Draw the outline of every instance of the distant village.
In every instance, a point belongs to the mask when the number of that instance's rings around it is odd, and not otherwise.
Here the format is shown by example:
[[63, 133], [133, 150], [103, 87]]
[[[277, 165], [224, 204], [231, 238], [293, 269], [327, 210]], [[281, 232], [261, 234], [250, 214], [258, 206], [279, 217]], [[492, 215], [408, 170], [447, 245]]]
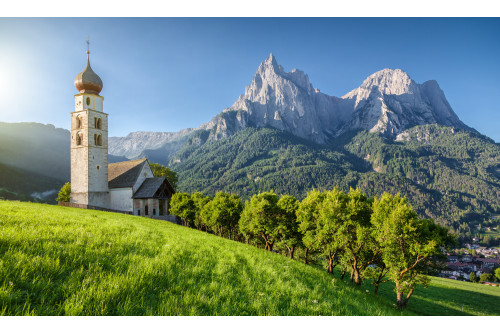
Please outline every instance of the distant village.
[[[471, 244], [466, 244], [466, 250], [457, 250], [452, 253], [447, 254], [446, 268], [439, 271], [439, 276], [441, 277], [458, 280], [470, 280], [470, 275], [474, 272], [477, 278], [484, 274], [494, 274], [494, 269], [500, 266], [500, 249], [491, 247], [490, 248], [481, 246], [475, 242]], [[500, 283], [496, 282], [483, 281], [482, 284], [500, 286]]]

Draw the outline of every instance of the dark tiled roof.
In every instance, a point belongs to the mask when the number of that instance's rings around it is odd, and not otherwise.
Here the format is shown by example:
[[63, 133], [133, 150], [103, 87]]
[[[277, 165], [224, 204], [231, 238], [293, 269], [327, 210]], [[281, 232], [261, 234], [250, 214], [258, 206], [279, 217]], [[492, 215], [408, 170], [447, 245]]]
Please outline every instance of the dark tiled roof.
[[165, 177], [156, 177], [152, 178], [146, 178], [145, 180], [133, 196], [133, 198], [154, 198], [161, 186], [166, 182], [166, 186], [169, 193], [173, 193], [173, 189], [168, 181]]
[[108, 165], [108, 188], [119, 188], [132, 187], [136, 182], [143, 167], [146, 162], [147, 164], [147, 159], [139, 159], [135, 160], [113, 163]]

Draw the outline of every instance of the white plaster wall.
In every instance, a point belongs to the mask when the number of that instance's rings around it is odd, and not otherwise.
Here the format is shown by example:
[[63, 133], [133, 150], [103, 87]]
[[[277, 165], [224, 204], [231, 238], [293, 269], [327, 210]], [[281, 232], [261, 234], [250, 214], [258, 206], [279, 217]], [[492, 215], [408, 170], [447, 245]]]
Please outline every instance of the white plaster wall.
[[118, 188], [114, 189], [110, 189], [109, 192], [110, 193], [111, 209], [125, 211], [133, 211], [133, 207], [132, 190], [131, 188]]
[[143, 167], [136, 182], [133, 187], [133, 192], [137, 191], [142, 184], [146, 178], [150, 178], [153, 177], [153, 174], [148, 162]]

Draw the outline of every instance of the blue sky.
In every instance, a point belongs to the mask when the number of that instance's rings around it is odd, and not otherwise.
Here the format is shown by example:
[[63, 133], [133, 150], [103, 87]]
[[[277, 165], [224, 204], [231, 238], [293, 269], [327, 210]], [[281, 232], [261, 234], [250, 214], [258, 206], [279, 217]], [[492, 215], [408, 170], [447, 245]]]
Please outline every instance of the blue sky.
[[65, 128], [69, 128], [69, 114], [74, 108], [73, 95], [77, 93], [72, 81], [85, 65], [86, 36], [91, 37], [91, 65], [103, 80], [104, 111], [110, 115], [110, 136], [123, 136], [133, 131], [175, 131], [189, 127], [197, 127], [233, 103], [251, 81], [259, 64], [272, 52], [285, 70], [300, 69], [308, 74], [313, 86], [330, 95], [341, 96], [360, 85], [367, 76], [384, 68], [402, 68], [418, 83], [432, 79], [437, 80], [454, 110], [463, 121], [500, 143], [500, 61], [500, 19], [496, 18], [212, 18], [45, 18], [34, 19], [0, 18], [0, 122], [42, 122]]

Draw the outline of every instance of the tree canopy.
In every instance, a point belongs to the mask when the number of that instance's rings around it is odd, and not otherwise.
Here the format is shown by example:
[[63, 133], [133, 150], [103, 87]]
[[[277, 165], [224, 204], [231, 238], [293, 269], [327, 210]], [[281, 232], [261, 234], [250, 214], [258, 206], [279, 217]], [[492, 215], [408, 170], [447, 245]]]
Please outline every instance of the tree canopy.
[[62, 187], [58, 193], [58, 195], [56, 199], [56, 201], [61, 202], [70, 202], [71, 188], [71, 184], [68, 182], [66, 182]]
[[158, 163], [150, 163], [150, 166], [152, 170], [154, 177], [166, 177], [170, 184], [175, 189], [173, 190], [177, 190], [178, 177], [176, 172], [165, 166]]

